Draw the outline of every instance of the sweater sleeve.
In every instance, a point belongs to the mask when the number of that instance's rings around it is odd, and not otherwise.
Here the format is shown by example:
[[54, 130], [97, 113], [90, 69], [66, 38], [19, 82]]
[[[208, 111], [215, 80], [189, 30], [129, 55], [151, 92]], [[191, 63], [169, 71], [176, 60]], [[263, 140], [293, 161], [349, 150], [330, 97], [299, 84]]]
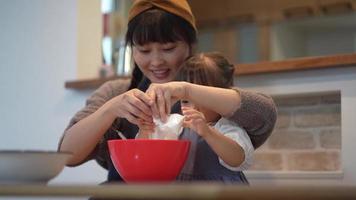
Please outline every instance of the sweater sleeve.
[[277, 114], [277, 110], [273, 100], [270, 96], [263, 94], [240, 89], [238, 88], [232, 88], [240, 94], [241, 102], [239, 107], [228, 119], [238, 124], [245, 129], [248, 134], [255, 149], [256, 149], [264, 143], [273, 131], [274, 126], [276, 122]]
[[[109, 81], [105, 83], [92, 93], [92, 94], [86, 101], [85, 107], [80, 110], [73, 116], [65, 130], [59, 142], [58, 150], [60, 147], [67, 130], [75, 124], [93, 113], [97, 110], [104, 104], [112, 98], [126, 91], [130, 81], [124, 80], [115, 80], [113, 81]], [[102, 165], [101, 160], [104, 160], [103, 156], [99, 156], [105, 154], [106, 149], [103, 149], [103, 144], [105, 141], [104, 136], [98, 143], [98, 144], [95, 148], [82, 162], [77, 164], [77, 166], [87, 161], [95, 158], [100, 165]]]

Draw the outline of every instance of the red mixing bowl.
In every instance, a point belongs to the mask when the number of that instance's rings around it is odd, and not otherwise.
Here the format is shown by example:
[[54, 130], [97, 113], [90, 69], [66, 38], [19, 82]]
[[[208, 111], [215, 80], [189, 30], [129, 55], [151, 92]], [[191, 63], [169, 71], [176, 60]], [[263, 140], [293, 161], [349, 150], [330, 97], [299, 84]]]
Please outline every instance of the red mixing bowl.
[[140, 182], [162, 182], [175, 180], [177, 176], [180, 172], [187, 158], [191, 141], [185, 140], [155, 140], [141, 139], [137, 140], [131, 139], [127, 140], [112, 140], [108, 141], [108, 145], [111, 159], [117, 171], [125, 181], [129, 183]]

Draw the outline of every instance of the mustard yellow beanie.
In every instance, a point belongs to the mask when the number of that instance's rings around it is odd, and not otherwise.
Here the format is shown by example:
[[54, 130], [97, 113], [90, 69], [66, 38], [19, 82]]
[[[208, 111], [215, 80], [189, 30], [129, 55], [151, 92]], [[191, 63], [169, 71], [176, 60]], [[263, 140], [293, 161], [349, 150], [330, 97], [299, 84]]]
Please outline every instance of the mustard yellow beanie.
[[188, 0], [136, 0], [133, 4], [129, 12], [128, 19], [129, 21], [141, 13], [153, 7], [157, 7], [168, 12], [176, 15], [181, 17], [191, 24], [193, 28], [197, 31], [194, 15], [193, 15], [190, 7], [187, 1]]

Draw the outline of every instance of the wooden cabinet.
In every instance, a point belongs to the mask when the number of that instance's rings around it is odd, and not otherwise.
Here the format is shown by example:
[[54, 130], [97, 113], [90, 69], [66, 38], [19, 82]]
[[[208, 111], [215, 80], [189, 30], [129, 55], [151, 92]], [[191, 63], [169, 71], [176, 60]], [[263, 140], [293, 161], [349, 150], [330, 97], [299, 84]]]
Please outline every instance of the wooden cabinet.
[[356, 1], [352, 0], [208, 0], [210, 1], [202, 0], [190, 0], [189, 2], [195, 15], [199, 27], [202, 27], [213, 24], [222, 24], [233, 21], [241, 22], [248, 21], [263, 22], [267, 21], [272, 23], [278, 21], [286, 19], [321, 15], [341, 13], [350, 12], [356, 9]]
[[[228, 57], [231, 62], [237, 63], [256, 62], [262, 61], [281, 60], [298, 57], [315, 56], [325, 56], [335, 54], [346, 54], [355, 52], [356, 47], [354, 43], [356, 36], [356, 16], [355, 12], [356, 8], [356, 1], [352, 0], [266, 0], [212, 0], [208, 1], [200, 0], [191, 0], [190, 3], [198, 24], [199, 34], [211, 35], [209, 42], [214, 41], [210, 46], [200, 42], [200, 51], [219, 51]], [[250, 33], [246, 35], [246, 27], [250, 29]], [[245, 43], [249, 41], [250, 45]], [[204, 42], [204, 38], [200, 41]], [[250, 55], [251, 51], [254, 55]]]

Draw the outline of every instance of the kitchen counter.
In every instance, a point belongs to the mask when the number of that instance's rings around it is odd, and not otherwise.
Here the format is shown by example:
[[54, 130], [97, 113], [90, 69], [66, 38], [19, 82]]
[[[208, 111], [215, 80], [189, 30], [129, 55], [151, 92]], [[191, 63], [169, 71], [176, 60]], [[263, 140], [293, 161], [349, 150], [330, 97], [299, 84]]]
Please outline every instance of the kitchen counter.
[[209, 184], [205, 183], [192, 183], [188, 184], [183, 184], [134, 184], [130, 185], [122, 184], [112, 184], [95, 186], [89, 185], [35, 185], [31, 184], [27, 185], [0, 185], [0, 197], [20, 196], [25, 197], [92, 197], [112, 199], [242, 199], [246, 200], [251, 199], [271, 199], [276, 200], [281, 199], [285, 200], [308, 199], [318, 200], [319, 199], [338, 199], [356, 199], [356, 186], [286, 186], [250, 187], [235, 185]]

